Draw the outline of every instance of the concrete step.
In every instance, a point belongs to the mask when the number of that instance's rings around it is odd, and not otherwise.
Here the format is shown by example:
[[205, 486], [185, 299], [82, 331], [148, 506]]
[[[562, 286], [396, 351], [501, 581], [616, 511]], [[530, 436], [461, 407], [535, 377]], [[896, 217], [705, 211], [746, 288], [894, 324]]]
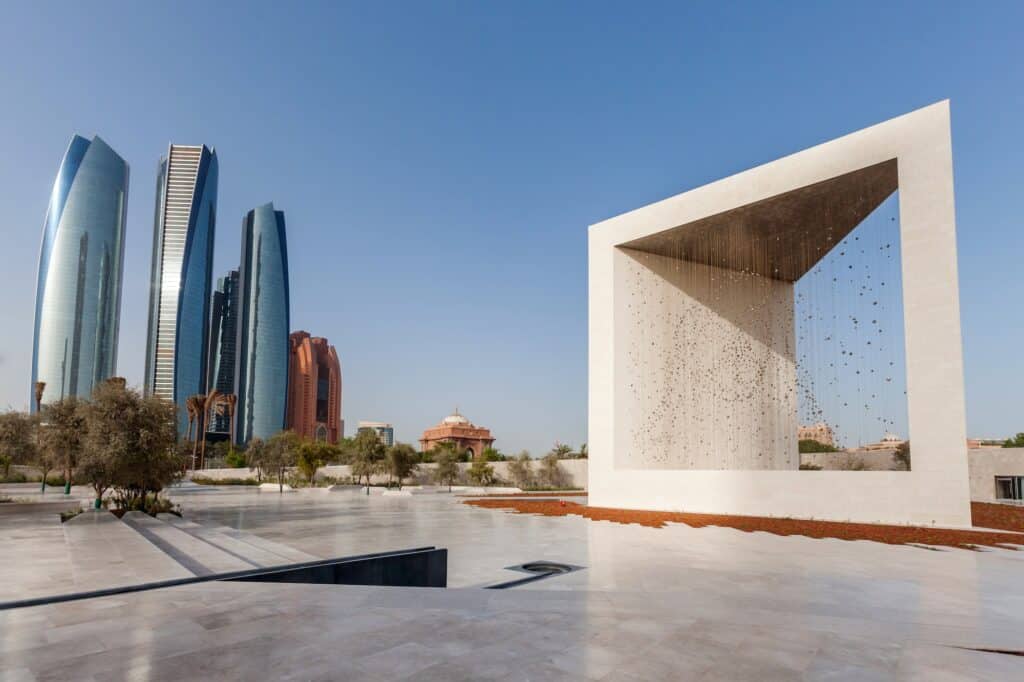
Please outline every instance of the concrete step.
[[148, 539], [120, 521], [109, 510], [85, 511], [62, 525], [70, 560], [76, 591], [89, 591], [142, 583], [191, 577], [194, 573], [168, 555]]
[[196, 523], [171, 514], [157, 514], [158, 518], [173, 526], [182, 530], [189, 534], [247, 562], [256, 567], [275, 566], [285, 564], [296, 563], [293, 559], [256, 545], [245, 542], [213, 528]]
[[126, 513], [121, 520], [155, 545], [176, 561], [197, 575], [208, 575], [217, 573], [253, 569], [253, 564], [159, 519], [151, 517], [142, 512], [133, 511]]
[[293, 563], [316, 561], [322, 558], [302, 551], [281, 543], [274, 541], [243, 531], [226, 526], [216, 526], [211, 529], [238, 540], [268, 551], [286, 558], [288, 562]]

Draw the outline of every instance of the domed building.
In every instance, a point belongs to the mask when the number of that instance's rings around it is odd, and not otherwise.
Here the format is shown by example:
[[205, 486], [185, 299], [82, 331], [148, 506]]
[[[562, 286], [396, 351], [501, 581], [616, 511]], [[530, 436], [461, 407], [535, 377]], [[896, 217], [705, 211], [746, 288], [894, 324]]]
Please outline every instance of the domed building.
[[470, 460], [479, 455], [485, 449], [492, 446], [495, 440], [489, 429], [474, 425], [456, 409], [454, 413], [444, 418], [439, 424], [424, 431], [420, 440], [420, 448], [422, 452], [429, 452], [442, 442], [452, 442], [456, 443], [458, 451], [469, 455]]

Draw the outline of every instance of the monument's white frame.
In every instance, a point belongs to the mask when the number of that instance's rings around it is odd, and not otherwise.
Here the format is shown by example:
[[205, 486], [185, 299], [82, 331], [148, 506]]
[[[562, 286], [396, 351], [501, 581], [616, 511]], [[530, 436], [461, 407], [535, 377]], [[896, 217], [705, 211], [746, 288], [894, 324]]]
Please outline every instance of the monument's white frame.
[[[589, 232], [589, 503], [594, 506], [875, 522], [967, 526], [971, 525], [966, 439], [949, 103], [946, 100], [591, 226]], [[844, 471], [629, 469], [628, 459], [616, 458], [616, 434], [634, 397], [616, 384], [616, 343], [624, 344], [622, 325], [616, 325], [616, 296], [627, 287], [621, 263], [625, 243], [894, 159], [897, 160], [909, 427], [913, 445], [911, 472], [848, 472]]]

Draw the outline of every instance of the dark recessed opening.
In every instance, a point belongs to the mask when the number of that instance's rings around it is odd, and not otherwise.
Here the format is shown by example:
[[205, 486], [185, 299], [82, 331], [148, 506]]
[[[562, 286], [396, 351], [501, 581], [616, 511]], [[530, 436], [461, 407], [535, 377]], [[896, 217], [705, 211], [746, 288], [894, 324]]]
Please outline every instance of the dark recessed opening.
[[533, 582], [539, 580], [580, 570], [584, 567], [545, 560], [539, 560], [508, 567], [506, 569], [531, 574], [527, 577], [514, 580], [486, 587], [488, 589], [505, 589]]

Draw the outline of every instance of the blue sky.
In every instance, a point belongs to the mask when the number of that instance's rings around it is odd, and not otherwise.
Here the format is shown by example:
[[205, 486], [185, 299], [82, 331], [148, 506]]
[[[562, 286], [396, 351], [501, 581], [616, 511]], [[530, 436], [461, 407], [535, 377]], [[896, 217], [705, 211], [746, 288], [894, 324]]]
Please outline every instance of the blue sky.
[[400, 439], [411, 440], [458, 405], [469, 418], [493, 429], [502, 450], [543, 452], [557, 439], [576, 444], [586, 439], [586, 227], [594, 222], [947, 97], [952, 104], [969, 434], [988, 437], [1024, 430], [1019, 388], [1024, 380], [1021, 258], [1024, 250], [1019, 194], [1024, 186], [1024, 51], [1020, 38], [1024, 3], [426, 3], [127, 3], [9, 3], [0, 26], [0, 208], [6, 293], [0, 303], [0, 405], [27, 405], [35, 277], [42, 223], [55, 172], [72, 133], [100, 134], [130, 163], [132, 172], [119, 359], [119, 373], [141, 384], [156, 163], [170, 141], [216, 146], [221, 163], [216, 273], [237, 265], [241, 219], [246, 210], [270, 200], [287, 214], [294, 327], [331, 338], [343, 360], [345, 421], [392, 420]]

